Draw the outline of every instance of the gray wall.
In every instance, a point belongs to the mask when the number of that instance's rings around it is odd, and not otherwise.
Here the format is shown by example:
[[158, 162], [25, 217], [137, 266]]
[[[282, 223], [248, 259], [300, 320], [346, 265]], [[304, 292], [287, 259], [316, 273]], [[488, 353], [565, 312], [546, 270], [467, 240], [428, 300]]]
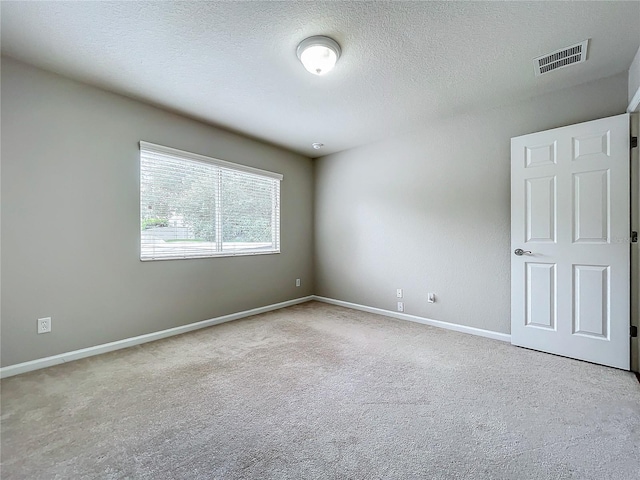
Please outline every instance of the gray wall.
[[640, 87], [640, 48], [639, 48], [629, 69], [628, 78], [628, 103], [630, 103], [632, 99]]
[[[505, 333], [510, 332], [510, 137], [622, 113], [627, 107], [627, 71], [619, 75], [526, 101], [518, 105], [465, 114], [439, 120], [432, 125], [393, 139], [324, 157], [315, 161], [315, 239], [316, 291], [318, 295], [391, 310], [396, 310], [395, 288], [404, 288], [405, 313]], [[436, 304], [426, 303], [426, 292], [436, 292]]]
[[[314, 290], [312, 264], [313, 167], [310, 159], [253, 141], [174, 114], [3, 58], [1, 68], [2, 176], [1, 185], [2, 251], [1, 362], [4, 366], [173, 327], [312, 294]], [[139, 139], [282, 173], [282, 254], [276, 255], [153, 262], [139, 262]], [[36, 318], [53, 316], [52, 334], [36, 335]], [[295, 288], [295, 278], [301, 278], [303, 287]]]

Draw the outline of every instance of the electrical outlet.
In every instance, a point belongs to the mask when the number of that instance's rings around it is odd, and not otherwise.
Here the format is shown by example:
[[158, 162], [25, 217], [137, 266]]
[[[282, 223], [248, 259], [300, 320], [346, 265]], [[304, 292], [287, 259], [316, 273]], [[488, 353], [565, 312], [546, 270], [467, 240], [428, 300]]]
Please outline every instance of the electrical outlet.
[[300, 287], [301, 285], [301, 279], [296, 279], [296, 287]]
[[403, 290], [400, 288], [398, 288], [396, 294], [397, 298], [403, 298]]
[[400, 312], [404, 312], [404, 303], [402, 302], [397, 302], [397, 311]]
[[428, 303], [435, 303], [436, 299], [435, 293], [429, 292], [427, 298]]
[[51, 332], [51, 317], [47, 317], [45, 318], [41, 318], [37, 320], [37, 333], [40, 334], [47, 333]]

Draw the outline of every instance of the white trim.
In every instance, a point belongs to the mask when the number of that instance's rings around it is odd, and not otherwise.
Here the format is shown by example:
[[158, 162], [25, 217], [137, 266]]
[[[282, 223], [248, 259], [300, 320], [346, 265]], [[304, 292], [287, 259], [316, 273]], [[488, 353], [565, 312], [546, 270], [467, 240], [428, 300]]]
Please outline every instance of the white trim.
[[204, 328], [215, 325], [279, 309], [313, 300], [313, 296], [307, 296], [279, 303], [240, 312], [222, 316], [173, 328], [86, 348], [0, 368], [0, 379], [80, 359], [134, 346]]
[[223, 160], [181, 150], [143, 141], [139, 141], [139, 146], [141, 151], [173, 156], [216, 165], [220, 167], [237, 170], [273, 178], [281, 181], [284, 175], [260, 169]]
[[154, 262], [159, 261], [182, 260], [205, 259], [209, 258], [228, 257], [253, 256], [279, 254], [282, 252], [279, 250], [251, 251], [240, 251], [216, 252], [199, 255], [167, 257], [150, 257], [140, 258], [140, 262]]
[[446, 329], [462, 333], [470, 334], [506, 342], [511, 342], [511, 335], [503, 333], [487, 330], [430, 319], [413, 315], [376, 308], [324, 297], [314, 295], [313, 300], [335, 305], [376, 314], [394, 318]]
[[0, 378], [5, 378], [68, 362], [162, 339], [219, 324], [315, 300], [321, 302], [413, 322], [502, 341], [510, 342], [511, 336], [507, 334], [425, 318], [413, 315], [376, 308], [319, 296], [313, 295], [227, 315], [147, 334], [69, 352], [0, 368]]
[[627, 113], [632, 113], [640, 111], [639, 106], [640, 108], [640, 88], [639, 86], [635, 94], [632, 98], [629, 104], [627, 109]]

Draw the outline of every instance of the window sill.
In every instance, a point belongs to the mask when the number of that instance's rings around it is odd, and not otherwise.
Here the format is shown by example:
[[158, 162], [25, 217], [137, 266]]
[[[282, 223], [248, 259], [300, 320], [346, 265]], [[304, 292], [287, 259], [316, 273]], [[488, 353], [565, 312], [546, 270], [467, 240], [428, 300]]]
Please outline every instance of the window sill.
[[188, 260], [201, 259], [225, 257], [252, 256], [263, 255], [280, 254], [281, 250], [269, 250], [271, 251], [247, 252], [226, 252], [211, 254], [180, 256], [145, 258], [140, 258], [141, 262], [165, 261], [170, 260]]

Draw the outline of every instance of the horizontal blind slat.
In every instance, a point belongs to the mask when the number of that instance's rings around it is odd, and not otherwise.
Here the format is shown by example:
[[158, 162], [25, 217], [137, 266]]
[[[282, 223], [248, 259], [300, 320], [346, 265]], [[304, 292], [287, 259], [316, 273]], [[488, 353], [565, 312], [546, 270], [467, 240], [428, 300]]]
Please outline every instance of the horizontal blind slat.
[[141, 186], [141, 259], [146, 260], [186, 258], [197, 258], [233, 254], [255, 254], [279, 252], [280, 232], [280, 176], [266, 176], [256, 173], [256, 169], [236, 169], [234, 164], [202, 161], [201, 156], [178, 156], [173, 149], [158, 151], [141, 148], [140, 170]]

